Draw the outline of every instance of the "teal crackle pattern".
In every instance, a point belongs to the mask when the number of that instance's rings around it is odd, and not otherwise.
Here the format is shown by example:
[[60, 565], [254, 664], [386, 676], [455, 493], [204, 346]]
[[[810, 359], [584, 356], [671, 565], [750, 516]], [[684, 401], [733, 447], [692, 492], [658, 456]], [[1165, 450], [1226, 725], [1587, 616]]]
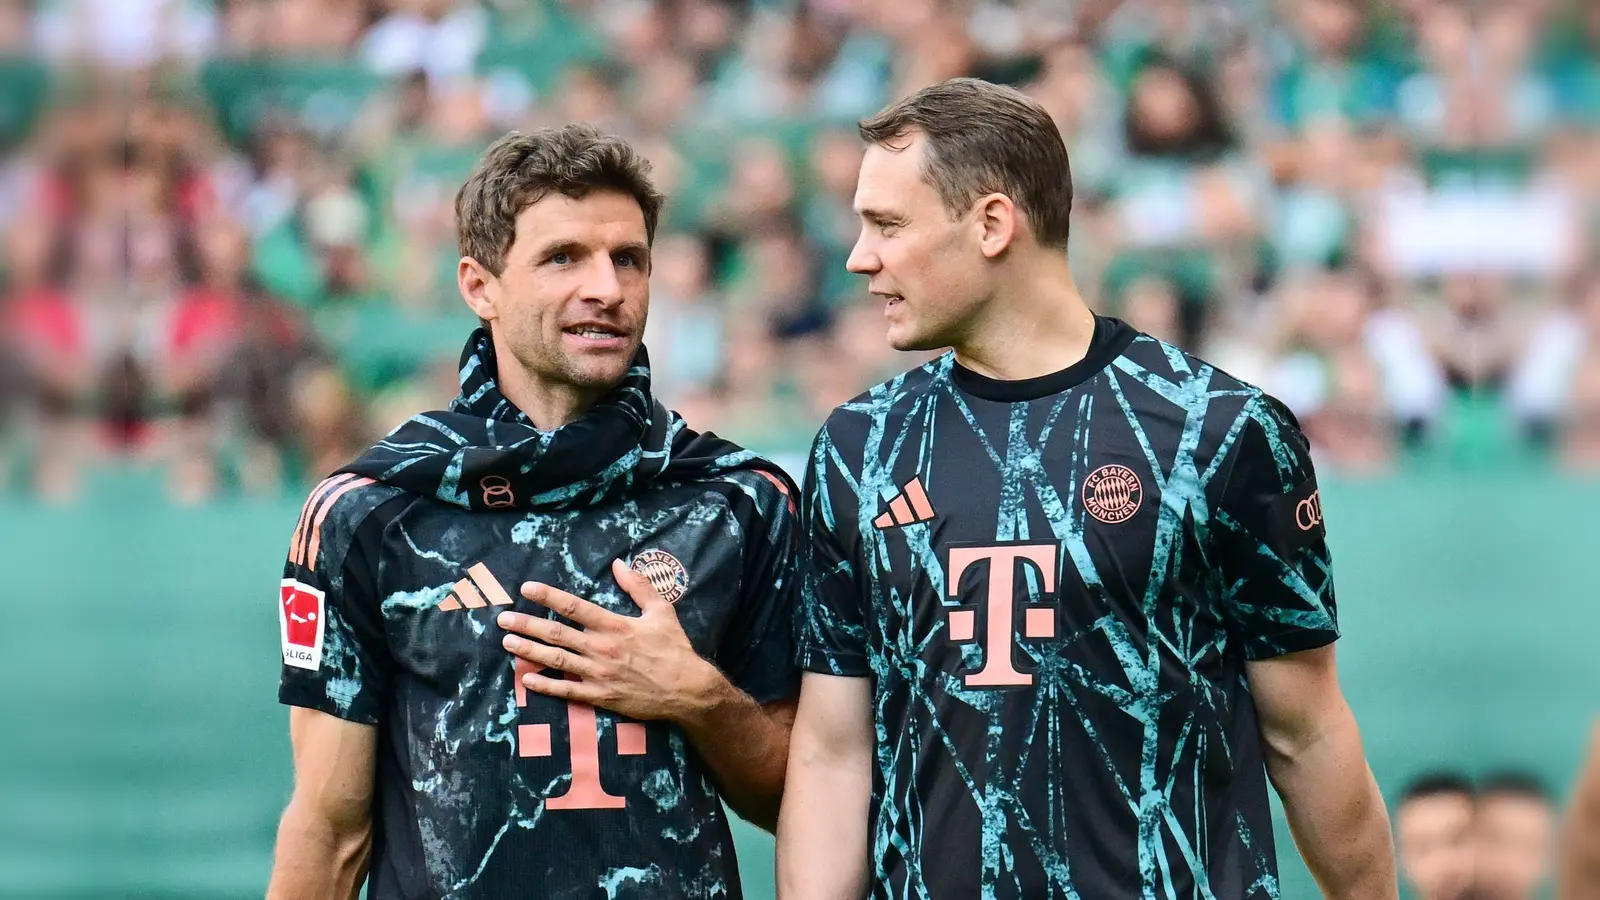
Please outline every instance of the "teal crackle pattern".
[[[1059, 393], [1024, 402], [996, 403], [958, 390], [950, 354], [879, 386], [836, 410], [812, 448], [803, 498], [807, 533], [798, 657], [810, 670], [874, 678], [878, 781], [872, 808], [875, 898], [1086, 898], [1122, 896], [1167, 900], [1279, 897], [1264, 776], [1242, 662], [1325, 643], [1337, 635], [1330, 562], [1322, 540], [1287, 544], [1274, 529], [1277, 503], [1314, 479], [1307, 446], [1288, 413], [1261, 392], [1170, 346], [1141, 335], [1099, 373]], [[944, 613], [972, 598], [947, 598], [945, 565], [951, 543], [1053, 543], [1060, 569], [1058, 630], [1051, 641], [1016, 640], [1015, 661], [1035, 676], [1026, 690], [969, 690], [962, 680], [989, 652], [976, 639], [953, 645]], [[1091, 519], [1081, 498], [1088, 473], [1111, 461], [1138, 472], [1143, 494], [1139, 516], [1119, 532]], [[920, 478], [935, 507], [935, 520], [882, 529], [873, 524], [913, 476]], [[1038, 570], [1028, 564], [1017, 571], [1017, 604], [1050, 603]]]
[[[375, 724], [393, 747], [394, 763], [379, 767], [380, 814], [404, 808], [405, 814], [384, 822], [382, 845], [374, 848], [372, 896], [423, 895], [462, 900], [536, 895], [554, 900], [694, 898], [737, 900], [741, 893], [732, 837], [718, 791], [703, 762], [679, 731], [661, 722], [644, 723], [643, 752], [621, 751], [617, 715], [595, 712], [601, 787], [626, 801], [626, 809], [558, 809], [548, 803], [573, 787], [573, 724], [567, 704], [529, 691], [518, 704], [512, 657], [502, 649], [495, 606], [439, 608], [479, 563], [515, 598], [524, 579], [556, 584], [621, 615], [638, 615], [638, 607], [616, 582], [610, 564], [651, 548], [673, 555], [687, 572], [688, 589], [674, 606], [695, 649], [718, 662], [743, 689], [758, 694], [795, 680], [788, 605], [775, 617], [740, 592], [752, 557], [771, 558], [764, 572], [773, 593], [794, 582], [793, 526], [781, 488], [758, 472], [730, 471], [699, 482], [658, 482], [654, 489], [601, 507], [483, 514], [372, 484], [342, 496], [326, 518], [318, 570], [299, 571], [329, 593], [323, 668], [317, 671], [287, 669], [298, 703]], [[382, 544], [364, 547], [378, 594], [363, 599], [343, 564], [358, 532]], [[548, 727], [545, 752], [523, 755], [523, 726]], [[781, 635], [768, 634], [748, 622], [782, 621]], [[549, 614], [518, 596], [518, 611]]]

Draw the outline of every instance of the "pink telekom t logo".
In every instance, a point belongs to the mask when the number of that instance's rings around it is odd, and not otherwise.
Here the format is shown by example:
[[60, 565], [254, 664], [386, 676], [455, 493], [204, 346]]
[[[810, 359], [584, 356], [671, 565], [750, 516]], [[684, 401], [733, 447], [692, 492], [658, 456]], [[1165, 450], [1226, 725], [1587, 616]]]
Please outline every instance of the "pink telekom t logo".
[[[552, 810], [575, 809], [622, 809], [626, 807], [626, 798], [608, 793], [600, 781], [600, 755], [598, 722], [596, 710], [587, 704], [567, 702], [567, 713], [572, 777], [566, 793], [546, 799], [545, 808]], [[547, 723], [518, 725], [517, 754], [525, 758], [547, 757], [553, 754], [551, 726]], [[618, 756], [640, 755], [646, 752], [646, 728], [642, 723], [618, 722], [615, 729]], [[524, 675], [540, 671], [519, 657], [514, 664], [516, 704], [520, 708], [527, 706], [527, 690], [522, 681]]]
[[[1032, 686], [1034, 675], [1018, 671], [1012, 659], [1015, 640], [1015, 583], [1017, 564], [1022, 561], [1032, 562], [1041, 571], [1043, 592], [1049, 593], [1055, 590], [1058, 545], [1052, 544], [1017, 544], [993, 546], [962, 546], [950, 548], [947, 583], [949, 597], [959, 597], [961, 577], [973, 563], [983, 560], [989, 561], [986, 597], [976, 605], [985, 612], [984, 662], [982, 668], [965, 676], [963, 683], [967, 688], [996, 688]], [[1028, 638], [1051, 638], [1056, 635], [1054, 606], [1033, 606], [1024, 611], [1023, 635]], [[947, 609], [949, 638], [952, 642], [963, 643], [975, 640], [977, 609]]]

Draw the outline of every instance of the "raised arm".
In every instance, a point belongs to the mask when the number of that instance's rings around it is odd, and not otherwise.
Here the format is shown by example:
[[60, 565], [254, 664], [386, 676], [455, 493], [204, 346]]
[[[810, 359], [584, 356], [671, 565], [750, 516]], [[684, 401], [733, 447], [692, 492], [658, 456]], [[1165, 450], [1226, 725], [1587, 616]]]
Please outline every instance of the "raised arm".
[[358, 897], [369, 867], [377, 728], [346, 721], [316, 710], [294, 707], [290, 712], [290, 728], [295, 770], [295, 787], [280, 824], [267, 900], [353, 900]]
[[790, 749], [787, 784], [778, 827], [777, 858], [778, 896], [784, 900], [858, 900], [866, 895], [869, 884], [868, 834], [874, 746], [870, 679], [810, 673], [803, 675], [800, 703]]
[[1365, 759], [1358, 725], [1339, 688], [1333, 646], [1329, 646], [1247, 663], [1247, 677], [1256, 706], [1268, 774], [1283, 802], [1295, 843], [1328, 900], [1393, 900], [1399, 896], [1387, 811], [1377, 785]]

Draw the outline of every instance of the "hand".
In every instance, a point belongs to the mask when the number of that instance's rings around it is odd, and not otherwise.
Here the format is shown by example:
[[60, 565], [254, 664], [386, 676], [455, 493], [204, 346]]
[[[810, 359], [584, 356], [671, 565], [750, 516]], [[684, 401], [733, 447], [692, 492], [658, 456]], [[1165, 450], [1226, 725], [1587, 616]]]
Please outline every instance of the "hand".
[[618, 583], [642, 610], [638, 617], [616, 614], [592, 602], [547, 585], [531, 582], [522, 584], [521, 595], [582, 626], [577, 629], [551, 619], [510, 612], [500, 613], [497, 624], [514, 633], [503, 638], [503, 645], [510, 653], [539, 667], [558, 670], [579, 680], [530, 674], [523, 676], [524, 687], [548, 696], [603, 708], [639, 720], [666, 720], [688, 725], [706, 716], [722, 698], [720, 689], [728, 684], [715, 667], [695, 652], [672, 607], [647, 580], [618, 560], [611, 567]]

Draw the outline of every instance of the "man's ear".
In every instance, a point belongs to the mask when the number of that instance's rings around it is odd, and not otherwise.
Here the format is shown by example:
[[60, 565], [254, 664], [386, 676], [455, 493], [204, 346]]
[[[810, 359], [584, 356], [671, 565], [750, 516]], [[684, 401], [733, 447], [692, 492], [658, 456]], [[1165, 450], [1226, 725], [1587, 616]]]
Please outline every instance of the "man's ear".
[[992, 193], [977, 200], [978, 225], [981, 229], [980, 240], [980, 249], [987, 258], [994, 259], [1007, 250], [1016, 238], [1019, 227], [1018, 212], [1012, 200], [1004, 194]]
[[462, 257], [458, 264], [458, 290], [465, 303], [481, 321], [492, 322], [497, 316], [497, 302], [499, 294], [499, 279], [474, 257]]

